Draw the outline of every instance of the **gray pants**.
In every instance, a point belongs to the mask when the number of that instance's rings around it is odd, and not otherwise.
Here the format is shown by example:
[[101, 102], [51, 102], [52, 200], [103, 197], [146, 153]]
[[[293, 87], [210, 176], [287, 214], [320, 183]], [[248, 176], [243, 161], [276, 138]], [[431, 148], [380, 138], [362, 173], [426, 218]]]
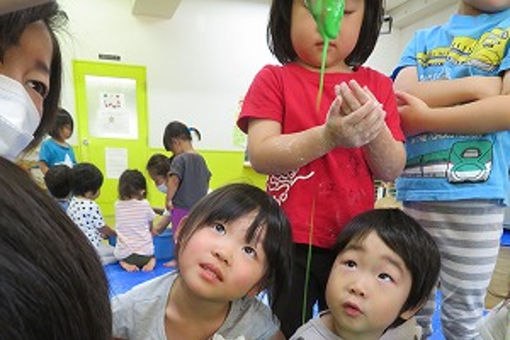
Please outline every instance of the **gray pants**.
[[[404, 204], [404, 211], [417, 220], [432, 235], [438, 246], [441, 254], [440, 289], [442, 293], [441, 320], [444, 335], [447, 340], [461, 340], [481, 339], [477, 327], [483, 315], [485, 297], [497, 258], [502, 230], [504, 208], [491, 201], [481, 201], [468, 200], [464, 201], [440, 202], [408, 202]], [[417, 315], [418, 322], [423, 329], [422, 339], [426, 339], [432, 334], [431, 318], [435, 310], [435, 291], [433, 291], [426, 305]]]

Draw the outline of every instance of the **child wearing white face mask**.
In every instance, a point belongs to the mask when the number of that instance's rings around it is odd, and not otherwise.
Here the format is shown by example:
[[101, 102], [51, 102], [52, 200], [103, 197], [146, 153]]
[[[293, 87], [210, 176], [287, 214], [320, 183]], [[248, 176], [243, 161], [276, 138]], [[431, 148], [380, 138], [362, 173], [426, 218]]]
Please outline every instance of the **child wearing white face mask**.
[[41, 139], [48, 131], [53, 118], [57, 111], [61, 86], [61, 71], [62, 67], [60, 49], [54, 31], [62, 25], [67, 19], [65, 13], [61, 12], [56, 3], [49, 3], [20, 11], [0, 16], [0, 132], [0, 155], [13, 160], [23, 151], [31, 149], [39, 143]]
[[[166, 183], [168, 175], [170, 171], [170, 166], [174, 156], [168, 158], [162, 154], [158, 153], [151, 156], [147, 162], [146, 169], [150, 177], [159, 191], [166, 194], [167, 190]], [[164, 209], [155, 209], [157, 213], [162, 215], [152, 230], [154, 234], [159, 234], [169, 225], [171, 221], [170, 214], [166, 208]]]

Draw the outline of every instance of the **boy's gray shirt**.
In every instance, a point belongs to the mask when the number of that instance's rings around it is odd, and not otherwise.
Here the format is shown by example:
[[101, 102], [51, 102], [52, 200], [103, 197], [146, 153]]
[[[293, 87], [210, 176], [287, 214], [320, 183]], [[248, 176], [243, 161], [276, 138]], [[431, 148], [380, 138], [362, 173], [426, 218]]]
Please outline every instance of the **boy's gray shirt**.
[[[323, 311], [316, 317], [310, 320], [299, 328], [293, 336], [288, 340], [344, 340], [327, 328], [321, 319], [322, 315], [329, 314], [329, 311]], [[419, 339], [421, 336], [421, 328], [417, 325], [416, 320], [413, 318], [396, 328], [392, 328], [385, 332], [379, 340], [408, 340]]]
[[[113, 337], [134, 340], [166, 340], [165, 325], [165, 313], [168, 297], [172, 286], [178, 275], [178, 271], [174, 271], [141, 284], [126, 293], [112, 298], [113, 328]], [[261, 340], [270, 339], [279, 329], [279, 323], [268, 307], [255, 298], [244, 298], [232, 302], [230, 310], [224, 323], [216, 333], [227, 339], [234, 339], [243, 335], [247, 340]]]

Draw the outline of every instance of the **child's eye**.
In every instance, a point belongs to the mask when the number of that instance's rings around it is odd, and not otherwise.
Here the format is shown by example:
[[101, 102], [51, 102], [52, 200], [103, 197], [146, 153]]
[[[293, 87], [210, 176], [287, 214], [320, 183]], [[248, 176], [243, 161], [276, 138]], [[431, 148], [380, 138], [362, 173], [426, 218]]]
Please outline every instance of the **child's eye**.
[[225, 234], [226, 230], [225, 226], [219, 223], [216, 223], [213, 225], [213, 229], [217, 232], [221, 234]]
[[383, 280], [384, 281], [392, 282], [394, 281], [392, 277], [389, 274], [385, 273], [380, 273], [378, 276], [378, 278]]
[[32, 80], [33, 81], [28, 81], [27, 84], [30, 88], [34, 89], [37, 93], [41, 95], [41, 97], [46, 98], [48, 90], [47, 91], [47, 86], [43, 83], [38, 81]]
[[355, 262], [351, 260], [346, 260], [345, 262], [344, 260], [344, 265], [349, 268], [356, 268], [357, 266], [356, 262]]
[[243, 246], [243, 250], [247, 255], [254, 256], [256, 255], [256, 251], [253, 247], [247, 246], [245, 246], [244, 248]]

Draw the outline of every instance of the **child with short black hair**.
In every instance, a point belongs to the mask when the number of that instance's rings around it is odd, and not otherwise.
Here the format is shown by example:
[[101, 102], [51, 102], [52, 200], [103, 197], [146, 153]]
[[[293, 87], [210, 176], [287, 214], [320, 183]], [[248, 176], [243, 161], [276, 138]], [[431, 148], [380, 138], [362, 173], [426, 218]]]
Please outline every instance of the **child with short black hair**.
[[278, 302], [282, 292], [289, 287], [291, 264], [291, 233], [289, 223], [277, 202], [260, 189], [248, 184], [230, 184], [214, 191], [202, 199], [193, 207], [188, 216], [182, 219], [177, 240], [176, 251], [180, 269], [139, 285], [125, 294], [113, 298], [113, 339], [143, 340], [147, 339], [164, 340], [171, 338], [180, 339], [208, 339], [218, 336], [229, 339], [241, 337], [252, 340], [269, 340], [282, 339], [278, 323], [267, 306], [254, 298], [260, 291], [267, 289], [271, 306]]
[[431, 236], [412, 218], [398, 209], [375, 209], [358, 215], [350, 221], [340, 234], [334, 249], [338, 254], [332, 268], [326, 288], [326, 299], [329, 309], [299, 328], [291, 339], [298, 340], [314, 339], [343, 340], [360, 339], [367, 340], [378, 339], [386, 332], [384, 338], [389, 340], [402, 339], [390, 330], [400, 325], [413, 316], [426, 302], [431, 291], [437, 282], [440, 266], [440, 256], [438, 248]]
[[67, 213], [75, 223], [85, 234], [91, 243], [96, 249], [104, 265], [118, 261], [113, 254], [113, 247], [105, 244], [101, 241], [102, 237], [116, 236], [116, 232], [109, 227], [104, 220], [99, 205], [93, 201], [100, 195], [100, 189], [103, 182], [103, 176], [100, 170], [94, 165], [90, 163], [79, 163], [71, 170], [71, 186], [73, 194]]
[[[156, 153], [151, 156], [148, 161], [146, 165], [146, 169], [150, 177], [159, 191], [166, 194], [167, 190], [166, 182], [167, 182], [170, 171], [170, 166], [172, 161], [175, 156], [168, 157], [160, 153]], [[156, 224], [153, 229], [153, 234], [159, 234], [169, 225], [171, 221], [170, 215], [165, 205], [165, 209], [157, 208], [152, 208], [157, 214], [162, 215], [158, 222]]]
[[57, 165], [47, 170], [44, 179], [47, 188], [51, 195], [55, 198], [57, 202], [64, 212], [66, 212], [69, 206], [70, 202], [69, 198], [71, 193], [71, 170], [68, 166], [64, 165]]
[[146, 182], [145, 178], [141, 172], [137, 170], [126, 170], [120, 175], [118, 189], [119, 195], [119, 199], [115, 204], [115, 211], [117, 240], [114, 252], [115, 257], [119, 260], [119, 264], [127, 271], [139, 271], [137, 270], [152, 271], [156, 263], [154, 256], [154, 247], [151, 234], [152, 224], [155, 214], [146, 198]]
[[49, 132], [50, 138], [44, 141], [41, 146], [39, 154], [39, 165], [42, 172], [45, 175], [48, 169], [56, 165], [62, 164], [72, 168], [77, 163], [76, 160], [73, 148], [67, 141], [72, 135], [74, 127], [74, 123], [72, 117], [69, 112], [62, 108], [59, 108], [56, 117], [56, 119], [52, 128]]

